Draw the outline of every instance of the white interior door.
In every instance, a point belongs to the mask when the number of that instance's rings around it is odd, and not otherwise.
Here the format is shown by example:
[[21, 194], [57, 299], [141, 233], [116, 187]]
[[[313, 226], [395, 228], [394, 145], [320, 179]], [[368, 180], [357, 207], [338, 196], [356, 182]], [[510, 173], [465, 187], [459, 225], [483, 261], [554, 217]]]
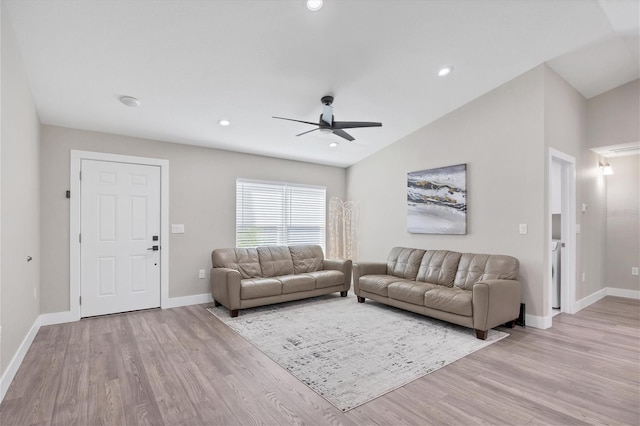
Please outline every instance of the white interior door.
[[82, 159], [81, 166], [80, 256], [81, 260], [81, 317], [160, 307], [160, 220], [161, 214], [160, 195], [161, 175], [159, 166]]

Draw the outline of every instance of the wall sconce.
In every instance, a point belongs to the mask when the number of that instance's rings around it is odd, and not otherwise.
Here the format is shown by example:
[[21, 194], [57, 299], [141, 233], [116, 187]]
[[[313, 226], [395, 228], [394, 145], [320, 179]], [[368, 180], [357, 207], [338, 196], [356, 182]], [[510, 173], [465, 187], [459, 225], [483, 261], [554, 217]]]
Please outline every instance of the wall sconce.
[[604, 163], [604, 165], [601, 161], [599, 164], [601, 170], [601, 174], [604, 176], [613, 175], [613, 170], [609, 163], [607, 162]]

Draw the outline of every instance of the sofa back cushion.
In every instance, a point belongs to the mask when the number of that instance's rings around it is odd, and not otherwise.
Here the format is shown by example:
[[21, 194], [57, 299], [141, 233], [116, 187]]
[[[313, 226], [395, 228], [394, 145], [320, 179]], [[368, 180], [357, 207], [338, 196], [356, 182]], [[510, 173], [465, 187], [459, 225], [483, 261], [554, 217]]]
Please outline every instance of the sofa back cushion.
[[262, 273], [257, 250], [254, 248], [225, 248], [221, 249], [216, 249], [212, 251], [212, 267], [228, 268], [236, 270], [240, 273], [242, 279], [262, 277]]
[[459, 288], [471, 290], [476, 282], [489, 279], [501, 279], [518, 280], [519, 268], [519, 261], [514, 257], [503, 255], [473, 254], [469, 253], [465, 253], [461, 257], [456, 274], [454, 285]]
[[263, 277], [272, 277], [293, 274], [294, 272], [293, 263], [289, 247], [285, 246], [272, 246], [268, 247], [258, 247], [257, 250]]
[[441, 285], [449, 287], [453, 287], [459, 262], [462, 255], [461, 253], [445, 250], [427, 250], [424, 255], [420, 264], [417, 277], [418, 281]]
[[290, 246], [289, 249], [293, 263], [294, 273], [296, 274], [313, 272], [318, 271], [323, 269], [324, 254], [321, 247], [317, 245], [298, 245], [294, 246]]
[[419, 266], [425, 252], [425, 250], [410, 248], [398, 247], [394, 247], [389, 254], [387, 261], [387, 274], [404, 279], [415, 280], [418, 272]]

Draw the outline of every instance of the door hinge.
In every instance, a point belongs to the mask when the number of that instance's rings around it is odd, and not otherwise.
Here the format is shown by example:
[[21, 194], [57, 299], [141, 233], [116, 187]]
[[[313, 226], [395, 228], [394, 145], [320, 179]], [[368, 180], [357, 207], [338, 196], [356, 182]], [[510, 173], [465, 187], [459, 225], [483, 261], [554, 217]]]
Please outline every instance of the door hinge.
[[81, 243], [81, 232], [79, 235], [79, 243]]
[[81, 295], [79, 298], [79, 304], [81, 305], [82, 304]]
[[79, 180], [82, 180], [82, 171], [79, 171]]

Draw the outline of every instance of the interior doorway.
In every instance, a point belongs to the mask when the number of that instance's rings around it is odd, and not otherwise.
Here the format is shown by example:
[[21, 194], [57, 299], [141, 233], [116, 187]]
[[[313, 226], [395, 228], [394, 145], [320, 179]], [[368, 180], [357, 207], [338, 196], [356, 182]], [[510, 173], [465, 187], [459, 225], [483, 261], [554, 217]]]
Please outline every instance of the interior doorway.
[[575, 313], [576, 231], [576, 191], [575, 158], [550, 147], [548, 159], [548, 181], [549, 185], [548, 216], [548, 234], [546, 240], [548, 269], [546, 275], [546, 316], [550, 318], [561, 312]]

